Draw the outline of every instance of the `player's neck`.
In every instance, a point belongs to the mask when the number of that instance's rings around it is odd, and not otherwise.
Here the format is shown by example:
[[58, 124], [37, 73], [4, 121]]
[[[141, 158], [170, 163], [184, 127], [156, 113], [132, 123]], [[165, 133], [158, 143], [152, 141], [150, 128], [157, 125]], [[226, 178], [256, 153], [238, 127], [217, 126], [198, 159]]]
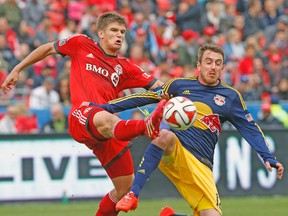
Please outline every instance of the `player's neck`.
[[103, 51], [105, 55], [109, 56], [113, 56], [113, 57], [117, 56], [117, 51], [109, 49], [105, 44], [100, 42], [99, 44], [98, 42], [98, 45], [102, 51]]

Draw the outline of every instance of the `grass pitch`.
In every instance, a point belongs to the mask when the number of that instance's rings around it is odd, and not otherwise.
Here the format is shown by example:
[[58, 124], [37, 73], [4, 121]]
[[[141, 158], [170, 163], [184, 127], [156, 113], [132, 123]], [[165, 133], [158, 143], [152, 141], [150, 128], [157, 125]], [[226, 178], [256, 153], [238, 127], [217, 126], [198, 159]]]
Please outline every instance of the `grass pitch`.
[[[63, 204], [60, 202], [45, 203], [41, 202], [33, 203], [0, 204], [0, 215], [11, 216], [88, 216], [93, 216], [99, 201], [78, 201], [76, 202], [72, 201], [67, 204]], [[252, 197], [230, 198], [222, 198], [223, 215], [226, 216], [288, 216], [288, 196], [284, 197]], [[162, 199], [152, 200], [144, 199], [139, 202], [138, 210], [127, 213], [120, 213], [119, 216], [157, 216], [161, 208], [167, 205], [170, 205], [180, 214], [192, 215], [191, 211], [186, 202], [181, 199]]]

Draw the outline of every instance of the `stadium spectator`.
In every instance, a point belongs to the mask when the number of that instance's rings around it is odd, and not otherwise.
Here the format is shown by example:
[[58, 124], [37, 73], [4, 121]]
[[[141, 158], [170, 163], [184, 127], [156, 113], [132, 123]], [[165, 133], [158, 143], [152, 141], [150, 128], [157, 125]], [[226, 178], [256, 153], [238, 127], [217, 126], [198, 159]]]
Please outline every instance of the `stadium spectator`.
[[83, 31], [83, 34], [87, 35], [87, 36], [92, 38], [96, 41], [99, 41], [99, 38], [97, 32], [97, 26], [96, 19], [95, 21], [91, 21], [89, 24], [88, 28]]
[[265, 28], [262, 15], [261, 16], [262, 8], [261, 0], [252, 0], [248, 2], [248, 10], [245, 12], [243, 14], [245, 18], [245, 24], [243, 30], [243, 38], [245, 39], [249, 36], [254, 34], [258, 31], [260, 31]]
[[132, 8], [130, 4], [129, 0], [124, 0], [122, 1], [121, 2], [119, 7], [119, 12], [127, 21], [127, 25], [129, 29], [131, 26], [131, 24], [133, 20], [133, 15]]
[[272, 87], [277, 86], [277, 85], [282, 78], [287, 77], [288, 73], [288, 72], [283, 66], [282, 58], [280, 54], [272, 54], [269, 59], [268, 63], [266, 66], [266, 68], [270, 75], [271, 81], [271, 83]]
[[25, 1], [25, 5], [23, 11], [23, 17], [26, 22], [30, 26], [34, 29], [38, 29], [37, 28], [43, 20], [46, 10], [45, 6], [41, 0], [32, 0], [28, 1]]
[[29, 108], [32, 109], [49, 109], [50, 107], [51, 106], [60, 102], [60, 100], [59, 93], [54, 89], [55, 87], [55, 82], [54, 78], [50, 77], [46, 77], [42, 82], [41, 86], [39, 86], [35, 88], [31, 91], [31, 94], [29, 100]]
[[241, 75], [249, 75], [253, 73], [253, 70], [254, 58], [256, 54], [256, 49], [254, 45], [252, 44], [247, 44], [245, 48], [245, 53], [243, 57], [239, 60], [238, 70]]
[[[17, 64], [21, 61], [31, 52], [31, 48], [30, 48], [29, 44], [25, 43], [20, 43], [19, 48], [19, 54], [16, 60], [17, 62]], [[34, 72], [34, 67], [32, 66], [28, 67], [25, 70], [27, 73], [28, 78], [32, 78], [34, 76], [35, 70]], [[32, 83], [29, 85], [33, 85], [33, 83]]]
[[278, 96], [279, 96], [280, 100], [286, 100], [287, 102], [288, 98], [288, 81], [287, 77], [284, 77], [280, 79], [278, 83], [276, 91]]
[[19, 115], [18, 110], [16, 105], [8, 105], [6, 109], [6, 113], [0, 117], [0, 134], [16, 134], [17, 132], [16, 124], [16, 120], [18, 116]]
[[255, 57], [253, 63], [253, 74], [252, 74], [255, 78], [256, 83], [255, 90], [261, 95], [265, 92], [269, 92], [269, 91], [271, 88], [271, 80], [270, 75], [267, 70], [264, 63], [263, 59], [259, 57]]
[[226, 54], [226, 63], [230, 61], [236, 61], [238, 62], [244, 57], [245, 53], [245, 45], [241, 40], [241, 34], [238, 30], [234, 28], [230, 28], [227, 33], [227, 38], [226, 42], [223, 46], [223, 48]]
[[277, 4], [275, 4], [275, 1], [271, 0], [265, 0], [264, 3], [264, 7], [263, 5], [264, 12], [263, 21], [266, 28], [268, 27], [266, 26], [275, 25], [277, 23], [278, 19], [282, 14], [282, 12], [277, 8]]
[[264, 129], [268, 129], [272, 128], [275, 129], [284, 128], [283, 124], [275, 117], [273, 115], [271, 112], [271, 104], [268, 102], [263, 102], [261, 106], [261, 110], [258, 114], [258, 117], [256, 122], [260, 127]]
[[280, 31], [288, 31], [288, 15], [281, 15], [278, 19], [276, 24], [274, 25], [267, 26], [264, 31], [266, 39], [266, 48], [272, 43], [274, 39], [277, 32]]
[[78, 21], [71, 19], [70, 19], [66, 20], [66, 22], [65, 27], [61, 30], [60, 31], [58, 35], [58, 39], [63, 39], [67, 38], [76, 34], [78, 30]]
[[59, 133], [68, 132], [68, 117], [65, 115], [63, 106], [59, 103], [51, 106], [50, 111], [51, 116], [51, 120], [44, 125], [42, 129], [42, 132], [47, 133]]
[[113, 11], [117, 9], [117, 0], [104, 0], [106, 1], [100, 0], [85, 0], [86, 4], [89, 6], [96, 5], [102, 12]]
[[54, 29], [53, 31], [51, 19], [49, 17], [45, 16], [42, 21], [38, 28], [36, 30], [35, 36], [33, 40], [33, 48], [36, 48], [43, 44], [54, 41], [58, 39], [58, 34]]
[[156, 1], [150, 0], [133, 0], [135, 1], [130, 1], [131, 9], [134, 13], [135, 14], [140, 13], [144, 15], [145, 20], [148, 20], [150, 15], [153, 14], [157, 14], [157, 6]]
[[136, 44], [132, 44], [130, 50], [130, 56], [129, 60], [133, 63], [140, 66], [143, 70], [145, 72], [148, 74], [151, 74], [151, 70], [152, 72], [155, 68], [155, 65], [150, 59], [145, 56], [144, 57], [144, 52], [143, 48], [145, 47], [141, 46], [141, 44], [138, 44], [134, 43]]
[[188, 65], [192, 68], [194, 68], [197, 60], [197, 51], [199, 46], [197, 42], [200, 36], [200, 34], [191, 30], [186, 30], [184, 31], [183, 31], [181, 36], [181, 40], [178, 41], [179, 45], [177, 49], [176, 48], [178, 57], [175, 65], [183, 66]]
[[159, 49], [156, 39], [155, 33], [150, 29], [150, 24], [145, 18], [145, 17], [144, 13], [140, 12], [136, 12], [135, 14], [134, 12], [134, 20], [131, 24], [131, 28], [128, 31], [128, 32], [134, 40], [135, 43], [139, 43], [143, 45], [145, 50], [149, 55], [149, 59], [155, 63], [157, 60]]
[[71, 100], [69, 86], [70, 88], [69, 78], [64, 77], [60, 79], [57, 85], [56, 90], [58, 92], [60, 99], [61, 104], [68, 107], [71, 106]]
[[63, 65], [63, 66], [60, 70], [59, 75], [58, 73], [58, 78], [59, 80], [63, 78], [65, 78], [69, 80], [70, 79], [71, 65], [71, 59], [69, 58], [67, 59], [65, 59]]
[[86, 7], [81, 18], [79, 25], [80, 30], [83, 32], [87, 31], [89, 27], [92, 22], [96, 23], [97, 18], [101, 12], [101, 11], [97, 5], [86, 5]]
[[[58, 0], [50, 2], [49, 1], [46, 3], [46, 7], [47, 9], [45, 13], [45, 17], [42, 19], [49, 18], [50, 22], [50, 25], [49, 23], [51, 30], [52, 30], [58, 33], [62, 29], [64, 28], [65, 24], [65, 19], [67, 19], [67, 8], [69, 1], [56, 1]], [[43, 21], [42, 22], [43, 24]]]
[[222, 2], [216, 1], [210, 1], [212, 2], [208, 2], [204, 5], [206, 6], [206, 11], [205, 15], [202, 15], [202, 22], [204, 26], [212, 26], [215, 30], [216, 32], [220, 32], [220, 22], [223, 16], [224, 6]]
[[4, 17], [7, 19], [9, 27], [15, 30], [17, 27], [18, 29], [19, 24], [22, 19], [22, 11], [18, 5], [16, 0], [6, 0], [4, 3], [0, 4], [0, 17]]
[[[16, 33], [11, 27], [9, 27], [7, 20], [5, 17], [1, 17], [0, 15], [0, 34], [5, 36], [6, 42], [8, 46], [11, 50], [12, 51], [14, 56], [17, 56], [18, 49], [19, 43]], [[13, 61], [12, 64], [13, 66]]]
[[244, 35], [243, 37], [244, 32], [245, 18], [243, 15], [239, 14], [238, 14], [234, 17], [233, 22], [231, 27], [236, 29], [240, 34], [240, 38], [243, 43], [244, 41]]
[[234, 20], [237, 15], [237, 0], [224, 0], [224, 3], [225, 11], [222, 15], [219, 22], [219, 32], [226, 34], [228, 31], [233, 25]]
[[5, 35], [1, 34], [0, 35], [0, 54], [4, 60], [8, 63], [8, 68], [9, 72], [16, 64], [17, 62], [17, 60], [11, 48], [8, 43], [6, 38]]
[[[71, 0], [68, 2], [67, 9], [67, 15], [66, 19], [70, 20], [74, 20], [77, 25], [81, 20], [82, 16], [85, 10], [85, 4], [83, 0]], [[66, 22], [66, 27], [67, 25], [67, 20]]]
[[50, 65], [46, 65], [41, 71], [40, 74], [36, 74], [31, 77], [32, 79], [33, 88], [36, 88], [42, 85], [43, 81], [48, 77], [52, 77], [52, 67]]
[[197, 32], [202, 32], [203, 26], [202, 19], [202, 15], [206, 13], [204, 13], [205, 9], [204, 9], [202, 4], [197, 1], [199, 0], [189, 0], [185, 1], [181, 1], [178, 8], [176, 15], [176, 23], [179, 27], [181, 31], [185, 30], [190, 29]]
[[35, 31], [32, 27], [28, 25], [26, 20], [21, 20], [21, 21], [18, 28], [15, 31], [16, 34], [18, 39], [19, 44], [23, 44], [24, 43], [32, 47], [33, 43], [33, 39], [35, 36]]

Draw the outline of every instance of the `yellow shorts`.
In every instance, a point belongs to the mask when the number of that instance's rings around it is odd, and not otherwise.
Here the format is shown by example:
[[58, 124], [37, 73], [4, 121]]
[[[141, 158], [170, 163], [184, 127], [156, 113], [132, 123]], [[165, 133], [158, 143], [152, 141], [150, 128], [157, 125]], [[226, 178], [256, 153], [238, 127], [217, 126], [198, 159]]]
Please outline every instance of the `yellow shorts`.
[[211, 169], [202, 163], [187, 150], [182, 146], [180, 142], [177, 137], [176, 145], [175, 149], [171, 155], [167, 156], [163, 156], [161, 161], [159, 165], [159, 169], [167, 176], [176, 187], [180, 193], [183, 197], [188, 203], [193, 210], [193, 215], [198, 216], [200, 211], [202, 210], [214, 208], [222, 214], [221, 207], [221, 203]]

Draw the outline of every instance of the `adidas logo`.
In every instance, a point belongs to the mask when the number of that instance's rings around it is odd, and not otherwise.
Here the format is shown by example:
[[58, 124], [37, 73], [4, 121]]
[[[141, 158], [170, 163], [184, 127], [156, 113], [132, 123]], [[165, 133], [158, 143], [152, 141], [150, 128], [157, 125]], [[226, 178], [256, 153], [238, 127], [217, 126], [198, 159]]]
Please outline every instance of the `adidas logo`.
[[185, 90], [181, 93], [188, 95], [190, 95], [190, 93], [191, 95], [190, 90]]
[[145, 169], [141, 169], [136, 172], [141, 173], [145, 175], [146, 173]]
[[93, 54], [91, 53], [85, 56], [89, 58], [94, 58]]

